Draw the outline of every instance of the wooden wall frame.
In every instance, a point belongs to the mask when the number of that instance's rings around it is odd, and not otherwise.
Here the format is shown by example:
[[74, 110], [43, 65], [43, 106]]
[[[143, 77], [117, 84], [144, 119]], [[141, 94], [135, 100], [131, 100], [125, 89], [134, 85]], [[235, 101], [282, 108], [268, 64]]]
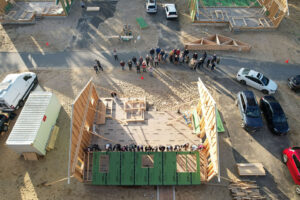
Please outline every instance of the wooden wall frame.
[[[84, 149], [88, 147], [90, 143], [91, 137], [90, 129], [93, 127], [94, 119], [95, 114], [97, 106], [97, 102], [99, 101], [99, 97], [96, 90], [91, 78], [79, 94], [74, 101], [72, 105], [70, 131], [69, 157], [68, 174], [68, 183], [70, 183], [70, 177], [74, 175], [80, 182], [83, 182], [84, 175], [83, 171], [84, 167]], [[78, 162], [82, 163], [79, 167]]]

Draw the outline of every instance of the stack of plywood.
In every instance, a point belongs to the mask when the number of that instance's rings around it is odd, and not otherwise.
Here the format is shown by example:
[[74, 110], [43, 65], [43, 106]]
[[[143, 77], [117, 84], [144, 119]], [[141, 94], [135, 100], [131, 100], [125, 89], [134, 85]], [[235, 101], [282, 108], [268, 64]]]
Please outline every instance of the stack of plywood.
[[255, 181], [239, 181], [235, 182], [232, 182], [228, 187], [234, 200], [256, 200], [264, 200], [267, 198], [260, 194], [259, 187], [260, 186], [257, 186]]
[[241, 176], [262, 176], [266, 175], [265, 171], [262, 164], [260, 163], [239, 163], [237, 164], [238, 174]]

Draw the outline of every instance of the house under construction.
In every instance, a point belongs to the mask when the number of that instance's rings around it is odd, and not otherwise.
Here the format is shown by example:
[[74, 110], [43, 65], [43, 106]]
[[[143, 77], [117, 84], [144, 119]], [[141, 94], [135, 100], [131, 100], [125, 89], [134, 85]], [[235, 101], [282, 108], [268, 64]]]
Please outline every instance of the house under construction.
[[235, 1], [237, 0], [224, 1], [198, 0], [189, 0], [189, 10], [192, 21], [196, 23], [211, 24], [228, 24], [230, 29], [234, 31], [237, 30], [272, 29], [277, 28], [282, 20], [288, 13], [288, 7], [287, 0], [245, 0]]
[[74, 1], [75, 0], [44, 0], [36, 1], [38, 0], [33, 1], [11, 0], [0, 0], [0, 23], [5, 24], [34, 24], [38, 20], [44, 17], [63, 17], [68, 15], [71, 7]]
[[[145, 98], [99, 98], [96, 87], [91, 79], [77, 97], [72, 105], [69, 158], [69, 169], [68, 173], [69, 181], [72, 176], [81, 182], [98, 185], [197, 185], [211, 180], [216, 176], [220, 182], [220, 174], [218, 138], [216, 112], [216, 104], [212, 97], [200, 79], [199, 79], [198, 86], [200, 98], [188, 117], [178, 113], [156, 111], [146, 107], [147, 103]], [[188, 149], [165, 151], [104, 151], [106, 143], [126, 145], [132, 144], [139, 145], [168, 145], [183, 144], [187, 143], [192, 144], [202, 144], [202, 148], [195, 151]], [[103, 150], [87, 151], [87, 147], [96, 144]]]

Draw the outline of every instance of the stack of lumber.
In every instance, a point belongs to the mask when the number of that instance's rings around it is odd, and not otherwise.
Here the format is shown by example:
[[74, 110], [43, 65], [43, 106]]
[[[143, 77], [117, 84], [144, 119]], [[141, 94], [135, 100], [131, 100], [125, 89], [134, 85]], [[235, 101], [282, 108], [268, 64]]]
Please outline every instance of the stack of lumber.
[[237, 164], [238, 174], [241, 176], [262, 176], [266, 175], [263, 165], [260, 163], [239, 163]]
[[255, 181], [238, 181], [236, 182], [232, 182], [228, 187], [234, 200], [264, 200], [267, 198], [260, 194], [259, 187], [256, 183]]

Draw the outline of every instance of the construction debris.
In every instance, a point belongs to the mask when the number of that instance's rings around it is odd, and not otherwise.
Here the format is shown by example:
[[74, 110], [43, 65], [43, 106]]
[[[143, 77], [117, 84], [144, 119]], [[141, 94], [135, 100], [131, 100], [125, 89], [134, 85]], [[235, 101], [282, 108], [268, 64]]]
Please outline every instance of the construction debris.
[[228, 188], [230, 191], [233, 198], [231, 199], [236, 200], [265, 200], [266, 198], [266, 197], [261, 195], [260, 192], [259, 187], [256, 183], [255, 181], [238, 181], [236, 182], [231, 182]]
[[205, 50], [224, 51], [242, 51], [246, 52], [251, 50], [251, 45], [248, 44], [234, 39], [232, 38], [217, 34], [216, 34], [205, 37], [190, 43], [185, 43], [185, 49], [192, 50]]

